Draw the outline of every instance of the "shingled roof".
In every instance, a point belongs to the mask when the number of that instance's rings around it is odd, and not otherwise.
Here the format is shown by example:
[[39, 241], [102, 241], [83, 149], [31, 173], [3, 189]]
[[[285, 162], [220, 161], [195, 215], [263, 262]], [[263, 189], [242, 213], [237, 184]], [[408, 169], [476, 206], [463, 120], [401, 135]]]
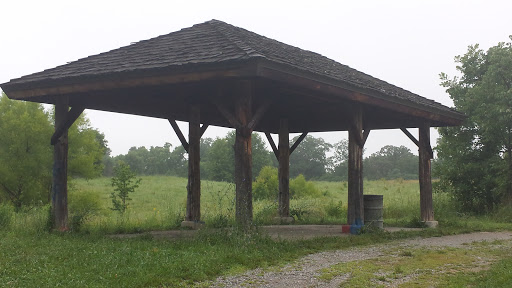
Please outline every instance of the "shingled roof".
[[[9, 97], [20, 99], [48, 95], [53, 92], [36, 92], [44, 88], [62, 85], [73, 85], [84, 82], [92, 82], [98, 79], [117, 79], [151, 75], [158, 75], [180, 71], [195, 71], [215, 67], [256, 62], [273, 65], [281, 70], [293, 71], [307, 78], [340, 86], [346, 89], [388, 101], [440, 114], [455, 119], [454, 122], [461, 122], [463, 115], [448, 107], [363, 73], [316, 53], [298, 48], [257, 34], [241, 28], [216, 20], [194, 25], [194, 26], [97, 55], [91, 56], [57, 67], [22, 77], [0, 85]], [[18, 97], [16, 92], [31, 90], [31, 93], [19, 94], [24, 96]], [[11, 91], [14, 96], [9, 96]]]

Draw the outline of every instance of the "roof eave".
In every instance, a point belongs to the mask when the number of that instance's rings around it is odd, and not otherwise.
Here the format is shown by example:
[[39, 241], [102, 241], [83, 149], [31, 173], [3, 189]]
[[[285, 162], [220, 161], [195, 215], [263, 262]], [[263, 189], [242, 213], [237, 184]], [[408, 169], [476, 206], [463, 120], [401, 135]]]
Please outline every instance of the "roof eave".
[[0, 84], [1, 88], [10, 99], [23, 100], [27, 100], [42, 97], [55, 96], [98, 91], [146, 86], [164, 85], [182, 83], [245, 77], [254, 77], [256, 73], [256, 68], [255, 61], [250, 60], [242, 61], [237, 60], [204, 64], [191, 64], [167, 67], [159, 69], [150, 69], [136, 70], [105, 74], [84, 75], [79, 77], [74, 77], [54, 79], [47, 79], [40, 81], [31, 81], [23, 82], [16, 79], [6, 83]]
[[427, 107], [421, 104], [390, 96], [373, 89], [367, 89], [342, 81], [307, 71], [284, 64], [266, 60], [261, 60], [259, 63], [257, 73], [259, 77], [275, 80], [298, 86], [309, 90], [344, 98], [350, 100], [401, 112], [407, 111], [411, 115], [424, 118], [438, 123], [438, 126], [460, 126], [466, 117], [465, 115], [452, 109], [448, 110], [437, 109], [434, 107]]

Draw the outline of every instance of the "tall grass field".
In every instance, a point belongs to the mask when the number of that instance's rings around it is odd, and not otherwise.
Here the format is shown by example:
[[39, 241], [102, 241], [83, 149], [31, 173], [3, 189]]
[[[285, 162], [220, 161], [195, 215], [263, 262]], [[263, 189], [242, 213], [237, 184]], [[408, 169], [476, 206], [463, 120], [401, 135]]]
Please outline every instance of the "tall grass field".
[[[112, 205], [110, 195], [113, 190], [107, 177], [91, 180], [74, 180], [69, 193], [69, 207], [71, 218], [84, 215], [79, 230], [90, 231], [98, 230], [111, 233], [121, 232], [138, 232], [152, 230], [177, 229], [184, 218], [186, 207], [186, 178], [155, 176], [142, 177], [141, 186], [132, 194], [127, 211], [124, 215], [110, 209]], [[347, 182], [314, 182], [315, 187], [322, 192], [314, 197], [291, 198], [290, 213], [295, 219], [295, 224], [345, 224], [347, 215]], [[411, 225], [419, 219], [419, 185], [417, 180], [391, 180], [368, 181], [364, 183], [365, 193], [383, 195], [383, 203], [385, 225], [402, 226]], [[207, 227], [222, 227], [234, 224], [235, 204], [235, 184], [223, 182], [202, 181], [201, 210], [202, 219]], [[277, 214], [277, 200], [254, 200], [254, 223], [260, 225], [273, 224], [273, 219]], [[437, 210], [442, 210], [449, 205], [449, 196], [442, 193], [433, 195]], [[450, 211], [443, 211], [438, 218]]]

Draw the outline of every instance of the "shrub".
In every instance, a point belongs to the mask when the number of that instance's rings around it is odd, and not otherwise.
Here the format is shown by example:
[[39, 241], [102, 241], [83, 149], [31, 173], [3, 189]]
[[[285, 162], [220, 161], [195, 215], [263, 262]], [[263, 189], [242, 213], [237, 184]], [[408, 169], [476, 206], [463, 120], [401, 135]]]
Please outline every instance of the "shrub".
[[119, 211], [122, 215], [128, 206], [127, 201], [132, 200], [129, 197], [129, 193], [133, 193], [139, 186], [141, 179], [137, 179], [135, 174], [126, 163], [120, 162], [117, 167], [114, 168], [114, 176], [111, 180], [111, 184], [114, 188], [114, 192], [111, 193], [111, 197], [113, 206], [112, 210]]
[[331, 201], [326, 205], [324, 209], [327, 216], [332, 217], [340, 217], [345, 212], [343, 208], [343, 204], [342, 201], [336, 202], [332, 201], [334, 200], [329, 200]]
[[313, 182], [309, 181], [306, 181], [305, 177], [301, 174], [295, 178], [290, 181], [290, 191], [291, 197], [296, 198], [303, 198], [307, 197], [312, 198], [319, 197], [322, 195], [321, 191], [317, 188], [316, 187]]
[[[256, 200], [261, 200], [266, 199], [275, 201], [278, 196], [279, 184], [277, 168], [268, 166], [261, 169], [261, 171], [253, 185], [253, 198]], [[322, 196], [322, 192], [310, 181], [306, 181], [305, 177], [301, 174], [295, 178], [290, 180], [290, 196], [293, 198], [302, 198], [306, 197], [313, 198]]]
[[71, 230], [78, 232], [80, 228], [86, 219], [91, 216], [96, 214], [101, 208], [101, 201], [100, 194], [95, 191], [90, 191], [84, 192], [76, 191], [69, 194], [69, 210], [71, 218]]
[[265, 199], [272, 200], [276, 200], [278, 196], [279, 183], [278, 178], [278, 172], [276, 167], [266, 166], [262, 168], [253, 185], [253, 198], [256, 200], [261, 200]]

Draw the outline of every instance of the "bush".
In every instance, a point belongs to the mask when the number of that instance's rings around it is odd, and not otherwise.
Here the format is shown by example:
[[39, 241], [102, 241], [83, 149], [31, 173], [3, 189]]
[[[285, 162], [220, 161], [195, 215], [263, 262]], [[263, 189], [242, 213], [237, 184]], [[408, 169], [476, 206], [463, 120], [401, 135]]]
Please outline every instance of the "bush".
[[13, 218], [14, 209], [11, 205], [5, 204], [0, 204], [0, 230], [6, 229], [9, 228]]
[[[275, 201], [278, 197], [279, 184], [277, 168], [268, 166], [265, 166], [261, 171], [253, 185], [253, 198], [256, 200], [263, 200], [263, 199]], [[310, 181], [306, 181], [305, 177], [301, 174], [290, 181], [290, 196], [293, 198], [302, 198], [306, 197], [313, 198], [322, 196], [321, 191]]]
[[301, 174], [295, 178], [290, 181], [290, 193], [292, 198], [304, 198], [308, 197], [310, 198], [314, 198], [322, 196], [322, 195], [321, 191], [317, 188], [316, 187], [313, 182], [309, 181], [306, 181], [305, 177]]
[[277, 168], [269, 166], [266, 166], [262, 168], [253, 185], [253, 196], [254, 200], [261, 200], [265, 199], [272, 200], [276, 200], [278, 196], [279, 185]]
[[101, 201], [100, 194], [95, 191], [88, 191], [86, 192], [76, 191], [69, 194], [69, 209], [71, 221], [71, 230], [78, 232], [80, 228], [87, 218], [98, 213], [101, 209]]

